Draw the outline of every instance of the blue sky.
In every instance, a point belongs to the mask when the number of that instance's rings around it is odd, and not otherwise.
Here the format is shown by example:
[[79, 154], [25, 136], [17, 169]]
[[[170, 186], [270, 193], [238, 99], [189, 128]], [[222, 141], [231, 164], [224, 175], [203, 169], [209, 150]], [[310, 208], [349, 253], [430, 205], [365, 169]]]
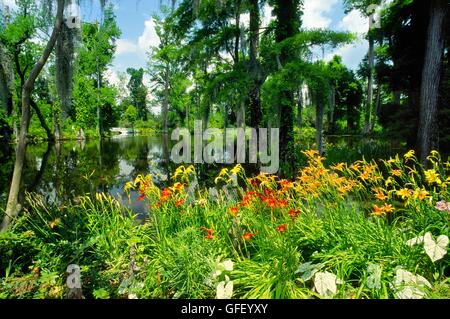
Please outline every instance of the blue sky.
[[[151, 15], [159, 12], [160, 2], [168, 4], [169, 0], [109, 0], [113, 4], [118, 24], [122, 32], [122, 36], [117, 42], [117, 51], [108, 76], [113, 83], [118, 81], [118, 74], [125, 72], [128, 67], [146, 67], [146, 54], [150, 46], [159, 45]], [[362, 36], [368, 29], [367, 19], [363, 19], [358, 11], [353, 11], [347, 14], [344, 13], [343, 0], [304, 0], [303, 26], [309, 28], [329, 28], [334, 30], [355, 32], [360, 34], [360, 39], [356, 43], [339, 48], [331, 52], [326, 52], [324, 57], [328, 60], [335, 54], [341, 55], [345, 64], [352, 69], [356, 68], [367, 51], [368, 45]], [[99, 12], [98, 1], [86, 1], [87, 4], [81, 7], [82, 20], [91, 21], [99, 18]], [[270, 18], [270, 7], [266, 6], [264, 12], [266, 24]], [[6, 4], [14, 7], [14, 0], [0, 0], [0, 4]], [[240, 18], [244, 23], [249, 16]], [[321, 58], [322, 53], [318, 51], [317, 58]]]
[[[146, 66], [146, 53], [150, 46], [159, 44], [152, 20], [152, 15], [159, 12], [160, 6], [160, 0], [114, 0], [114, 6], [118, 24], [122, 31], [122, 35], [117, 44], [117, 51], [111, 69], [110, 75], [112, 82], [117, 81], [117, 73], [125, 72], [128, 67], [138, 68]], [[325, 58], [329, 59], [335, 54], [342, 55], [344, 63], [351, 68], [355, 69], [367, 51], [367, 43], [363, 37], [363, 33], [367, 31], [367, 23], [356, 10], [345, 15], [342, 0], [304, 0], [304, 8], [303, 25], [308, 28], [320, 27], [361, 33], [360, 40], [354, 44], [339, 48], [331, 52], [325, 52]], [[83, 19], [88, 20], [97, 19], [98, 9], [91, 5], [86, 8], [82, 8]], [[270, 7], [264, 9], [266, 24], [270, 16]], [[321, 58], [322, 52], [316, 57]]]

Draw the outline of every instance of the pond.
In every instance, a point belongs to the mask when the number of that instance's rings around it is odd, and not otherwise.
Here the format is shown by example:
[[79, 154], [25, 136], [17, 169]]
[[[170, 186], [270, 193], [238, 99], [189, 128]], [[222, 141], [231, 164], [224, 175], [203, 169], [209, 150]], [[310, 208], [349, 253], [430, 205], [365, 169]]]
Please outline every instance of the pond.
[[[118, 136], [101, 141], [97, 140], [81, 141], [69, 141], [57, 144], [49, 144], [45, 143], [28, 146], [24, 170], [22, 190], [38, 193], [44, 196], [45, 202], [58, 204], [67, 203], [82, 195], [103, 192], [110, 194], [129, 206], [137, 213], [143, 213], [147, 210], [143, 203], [135, 200], [136, 194], [131, 194], [132, 198], [129, 205], [128, 196], [124, 193], [123, 188], [126, 182], [132, 180], [139, 174], [154, 174], [167, 175], [170, 168], [164, 161], [164, 142], [162, 137], [134, 136]], [[12, 145], [7, 148], [2, 148], [0, 159], [1, 178], [0, 183], [0, 196], [3, 206], [6, 201], [14, 163], [14, 146]]]
[[[171, 142], [161, 136], [143, 136], [119, 135], [108, 139], [81, 141], [67, 141], [56, 144], [41, 143], [28, 145], [24, 170], [22, 191], [33, 192], [40, 194], [44, 197], [46, 203], [55, 203], [59, 205], [69, 203], [80, 196], [102, 192], [112, 195], [138, 214], [145, 214], [148, 210], [145, 203], [137, 200], [138, 194], [132, 192], [129, 200], [123, 189], [126, 182], [133, 180], [138, 174], [159, 174], [161, 178], [154, 180], [161, 188], [165, 184], [164, 179], [170, 178], [170, 173], [174, 171], [178, 165], [173, 163], [169, 159]], [[332, 163], [348, 159], [355, 160], [368, 155], [373, 158], [382, 157], [399, 150], [391, 150], [387, 151], [385, 147], [374, 147], [377, 143], [355, 143], [340, 139], [333, 139], [329, 138], [327, 143], [331, 146], [325, 154]], [[5, 143], [0, 150], [0, 200], [1, 208], [5, 206], [14, 164], [14, 145]], [[213, 180], [223, 165], [195, 165], [200, 185], [213, 186]], [[246, 171], [250, 173], [251, 167], [244, 165]], [[369, 145], [369, 150], [365, 149]]]

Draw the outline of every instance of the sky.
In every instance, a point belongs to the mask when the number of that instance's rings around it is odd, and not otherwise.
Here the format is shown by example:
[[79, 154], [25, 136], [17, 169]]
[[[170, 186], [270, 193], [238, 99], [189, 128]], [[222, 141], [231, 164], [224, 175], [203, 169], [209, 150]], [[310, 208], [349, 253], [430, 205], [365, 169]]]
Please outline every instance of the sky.
[[[147, 61], [146, 54], [151, 46], [157, 46], [159, 41], [155, 31], [152, 16], [160, 11], [160, 3], [169, 2], [168, 0], [112, 0], [119, 27], [122, 31], [122, 36], [118, 39], [116, 53], [108, 74], [111, 83], [118, 83], [118, 73], [124, 73], [128, 67], [139, 68], [146, 67]], [[359, 34], [359, 39], [355, 43], [338, 48], [332, 51], [325, 51], [325, 59], [329, 60], [336, 54], [343, 56], [343, 63], [352, 69], [356, 69], [368, 50], [368, 44], [363, 35], [368, 29], [368, 21], [362, 17], [358, 11], [352, 11], [347, 14], [344, 13], [343, 0], [304, 0], [303, 26], [307, 28], [329, 28], [333, 30], [354, 32]], [[90, 5], [82, 6], [80, 10], [83, 21], [92, 21], [98, 19], [100, 9], [92, 1], [88, 1]], [[270, 19], [271, 7], [265, 6], [263, 23], [267, 24]], [[0, 2], [14, 7], [14, 0], [0, 0]], [[322, 58], [322, 52], [317, 50], [317, 58]], [[241, 18], [244, 22], [248, 20], [248, 15]]]
[[[115, 8], [118, 24], [122, 31], [122, 36], [117, 42], [117, 49], [111, 70], [111, 81], [115, 81], [118, 72], [125, 72], [128, 67], [146, 67], [146, 53], [150, 47], [159, 44], [152, 19], [153, 14], [158, 13], [160, 8], [160, 0], [116, 0]], [[307, 28], [328, 28], [338, 31], [347, 31], [359, 33], [359, 40], [352, 44], [325, 53], [325, 59], [329, 60], [336, 54], [343, 56], [343, 61], [349, 68], [356, 69], [368, 50], [368, 45], [363, 35], [368, 29], [368, 22], [356, 11], [345, 14], [342, 0], [304, 0], [303, 26]], [[264, 24], [270, 19], [270, 7], [266, 7], [264, 11]], [[320, 52], [316, 58], [322, 58], [322, 52]], [[241, 19], [245, 22], [248, 16]]]

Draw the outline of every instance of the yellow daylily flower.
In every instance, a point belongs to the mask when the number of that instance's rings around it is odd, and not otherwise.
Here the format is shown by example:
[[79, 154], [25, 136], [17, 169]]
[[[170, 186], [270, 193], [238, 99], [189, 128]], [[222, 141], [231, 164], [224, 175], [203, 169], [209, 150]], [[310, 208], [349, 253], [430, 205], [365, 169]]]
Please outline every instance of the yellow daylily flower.
[[429, 192], [424, 189], [416, 189], [413, 195], [414, 199], [424, 200], [425, 199], [429, 196]]
[[437, 184], [441, 184], [442, 182], [440, 178], [439, 173], [438, 175], [434, 169], [429, 169], [431, 170], [427, 170], [424, 172], [426, 180], [430, 184], [436, 183]]
[[404, 188], [400, 190], [397, 190], [396, 194], [402, 198], [402, 199], [406, 199], [410, 197], [412, 194], [412, 190], [405, 188]]
[[407, 152], [404, 156], [404, 158], [408, 160], [414, 157], [415, 157], [415, 151], [413, 150], [411, 150]]

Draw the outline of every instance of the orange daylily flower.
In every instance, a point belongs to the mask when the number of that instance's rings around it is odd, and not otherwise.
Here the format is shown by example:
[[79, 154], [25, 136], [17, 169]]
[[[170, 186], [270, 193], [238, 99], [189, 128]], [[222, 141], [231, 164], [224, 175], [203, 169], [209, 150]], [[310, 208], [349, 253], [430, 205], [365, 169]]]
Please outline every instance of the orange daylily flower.
[[230, 213], [232, 216], [236, 216], [239, 211], [239, 207], [231, 207], [230, 209]]
[[377, 206], [379, 205], [373, 205], [373, 215], [377, 216], [381, 216], [384, 215], [384, 211], [383, 208], [379, 207]]
[[389, 213], [394, 211], [394, 209], [392, 205], [388, 204], [384, 204], [381, 208], [382, 209], [384, 213]]
[[207, 232], [207, 236], [206, 234], [205, 239], [206, 239], [210, 240], [215, 238], [216, 237], [212, 235], [213, 233], [213, 229], [209, 229], [205, 227], [201, 227], [201, 229]]
[[249, 232], [245, 232], [242, 238], [243, 238], [244, 241], [250, 241], [252, 237], [256, 236], [255, 235], [255, 234]]
[[281, 233], [285, 232], [287, 227], [287, 224], [281, 224], [283, 225], [279, 225], [277, 228], [277, 230]]
[[176, 207], [178, 207], [182, 205], [184, 201], [184, 199], [179, 199], [181, 200], [178, 200], [174, 203]]
[[394, 176], [400, 177], [402, 172], [401, 171], [400, 169], [395, 169], [391, 171], [391, 174]]

